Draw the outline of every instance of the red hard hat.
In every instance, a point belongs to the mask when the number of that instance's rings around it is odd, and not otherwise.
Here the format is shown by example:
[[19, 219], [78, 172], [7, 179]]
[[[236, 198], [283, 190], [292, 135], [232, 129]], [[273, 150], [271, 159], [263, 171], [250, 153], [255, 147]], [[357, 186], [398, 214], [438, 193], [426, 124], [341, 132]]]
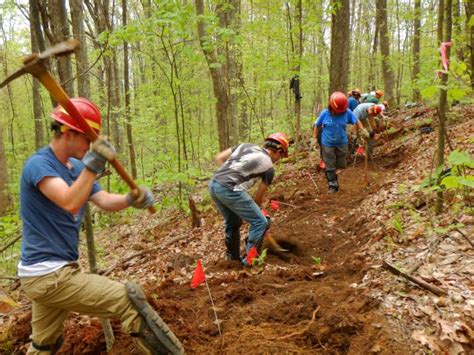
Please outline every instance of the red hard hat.
[[381, 90], [376, 90], [375, 95], [379, 98], [383, 96], [384, 96], [384, 92]]
[[290, 143], [290, 141], [288, 137], [285, 133], [281, 132], [277, 132], [268, 136], [265, 140], [267, 141], [271, 141], [275, 142], [277, 146], [276, 147], [277, 149], [281, 149], [284, 157], [288, 157], [288, 150]]
[[[101, 126], [101, 115], [99, 110], [97, 106], [87, 99], [78, 97], [79, 98], [72, 98], [71, 101], [72, 103], [81, 114], [89, 126], [97, 132], [95, 133], [99, 133]], [[54, 110], [51, 115], [53, 119], [67, 126], [72, 129], [81, 133], [85, 133], [84, 132], [79, 125], [69, 114], [62, 106], [58, 105]]]
[[340, 114], [346, 111], [348, 107], [348, 102], [347, 98], [345, 94], [341, 92], [334, 92], [330, 97], [329, 102], [329, 106], [331, 107], [335, 114]]

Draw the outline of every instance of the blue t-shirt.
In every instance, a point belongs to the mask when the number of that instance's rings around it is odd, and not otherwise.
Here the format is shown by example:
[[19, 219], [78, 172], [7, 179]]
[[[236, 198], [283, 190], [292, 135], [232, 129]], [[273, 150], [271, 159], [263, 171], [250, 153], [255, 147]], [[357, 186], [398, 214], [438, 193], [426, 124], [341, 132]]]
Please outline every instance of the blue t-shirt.
[[[46, 261], [76, 261], [79, 256], [78, 252], [79, 232], [84, 213], [84, 205], [80, 210], [78, 214], [74, 215], [66, 211], [47, 198], [38, 188], [38, 184], [44, 177], [60, 177], [70, 186], [77, 179], [84, 167], [81, 161], [73, 158], [68, 159], [72, 166], [71, 170], [58, 160], [49, 146], [39, 150], [26, 161], [21, 177], [20, 197], [21, 207], [21, 217], [23, 222], [21, 256], [22, 265], [31, 265]], [[94, 183], [90, 196], [100, 191], [101, 187], [98, 183]]]
[[347, 144], [348, 140], [346, 130], [346, 124], [357, 124], [357, 119], [351, 111], [347, 110], [343, 113], [336, 116], [333, 116], [329, 110], [325, 108], [321, 113], [315, 123], [316, 127], [323, 127], [321, 142], [322, 140], [322, 145], [330, 147], [341, 147]]
[[351, 95], [348, 99], [348, 109], [352, 111], [354, 111], [354, 109], [358, 106], [359, 102], [352, 96]]

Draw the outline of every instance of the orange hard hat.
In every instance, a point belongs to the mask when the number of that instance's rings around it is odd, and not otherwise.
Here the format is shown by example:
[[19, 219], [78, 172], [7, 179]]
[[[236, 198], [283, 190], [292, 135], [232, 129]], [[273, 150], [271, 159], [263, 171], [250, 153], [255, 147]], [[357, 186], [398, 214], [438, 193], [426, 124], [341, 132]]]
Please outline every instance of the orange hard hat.
[[271, 134], [264, 140], [274, 143], [274, 148], [282, 152], [284, 157], [288, 157], [288, 149], [290, 144], [290, 140], [287, 135], [286, 133], [281, 132], [278, 132]]
[[334, 112], [336, 114], [340, 114], [346, 111], [348, 107], [348, 102], [347, 98], [345, 94], [341, 92], [334, 92], [330, 97], [329, 101], [329, 105]]
[[384, 92], [380, 90], [376, 90], [375, 95], [379, 98], [383, 96], [384, 96]]
[[[89, 126], [97, 133], [99, 133], [101, 126], [101, 116], [100, 111], [97, 106], [90, 101], [84, 98], [78, 97], [76, 98], [72, 98], [71, 102], [83, 117]], [[80, 133], [84, 133], [83, 129], [79, 125], [69, 114], [61, 105], [58, 105], [51, 114], [51, 117], [55, 120]]]

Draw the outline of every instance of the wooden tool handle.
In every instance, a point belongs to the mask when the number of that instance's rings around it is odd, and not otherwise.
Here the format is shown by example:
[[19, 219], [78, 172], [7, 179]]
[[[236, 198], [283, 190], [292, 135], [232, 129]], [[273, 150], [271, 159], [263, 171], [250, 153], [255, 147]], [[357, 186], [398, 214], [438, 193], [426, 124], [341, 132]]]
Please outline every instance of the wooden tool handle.
[[[51, 75], [46, 69], [40, 73], [33, 74], [48, 90], [56, 100], [69, 114], [79, 125], [88, 139], [95, 142], [98, 138], [97, 133], [90, 127], [71, 101], [69, 97], [64, 90]], [[121, 178], [125, 181], [132, 191], [132, 193], [138, 193], [138, 186], [119, 161], [115, 158], [109, 162], [114, 168]], [[148, 208], [150, 213], [155, 213], [156, 211], [153, 205]]]

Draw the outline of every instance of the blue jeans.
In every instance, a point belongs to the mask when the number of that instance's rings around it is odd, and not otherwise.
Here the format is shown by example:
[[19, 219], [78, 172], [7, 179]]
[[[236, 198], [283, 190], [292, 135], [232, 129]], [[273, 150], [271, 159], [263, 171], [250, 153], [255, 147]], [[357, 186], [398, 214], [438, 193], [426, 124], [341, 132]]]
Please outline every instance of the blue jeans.
[[209, 184], [209, 192], [217, 207], [220, 213], [224, 217], [225, 229], [225, 244], [227, 248], [226, 256], [228, 260], [240, 260], [240, 229], [243, 220], [249, 224], [249, 233], [246, 248], [246, 252], [254, 245], [260, 253], [264, 235], [268, 227], [268, 223], [266, 217], [262, 214], [261, 210], [255, 202], [246, 191], [234, 191], [212, 179]]

